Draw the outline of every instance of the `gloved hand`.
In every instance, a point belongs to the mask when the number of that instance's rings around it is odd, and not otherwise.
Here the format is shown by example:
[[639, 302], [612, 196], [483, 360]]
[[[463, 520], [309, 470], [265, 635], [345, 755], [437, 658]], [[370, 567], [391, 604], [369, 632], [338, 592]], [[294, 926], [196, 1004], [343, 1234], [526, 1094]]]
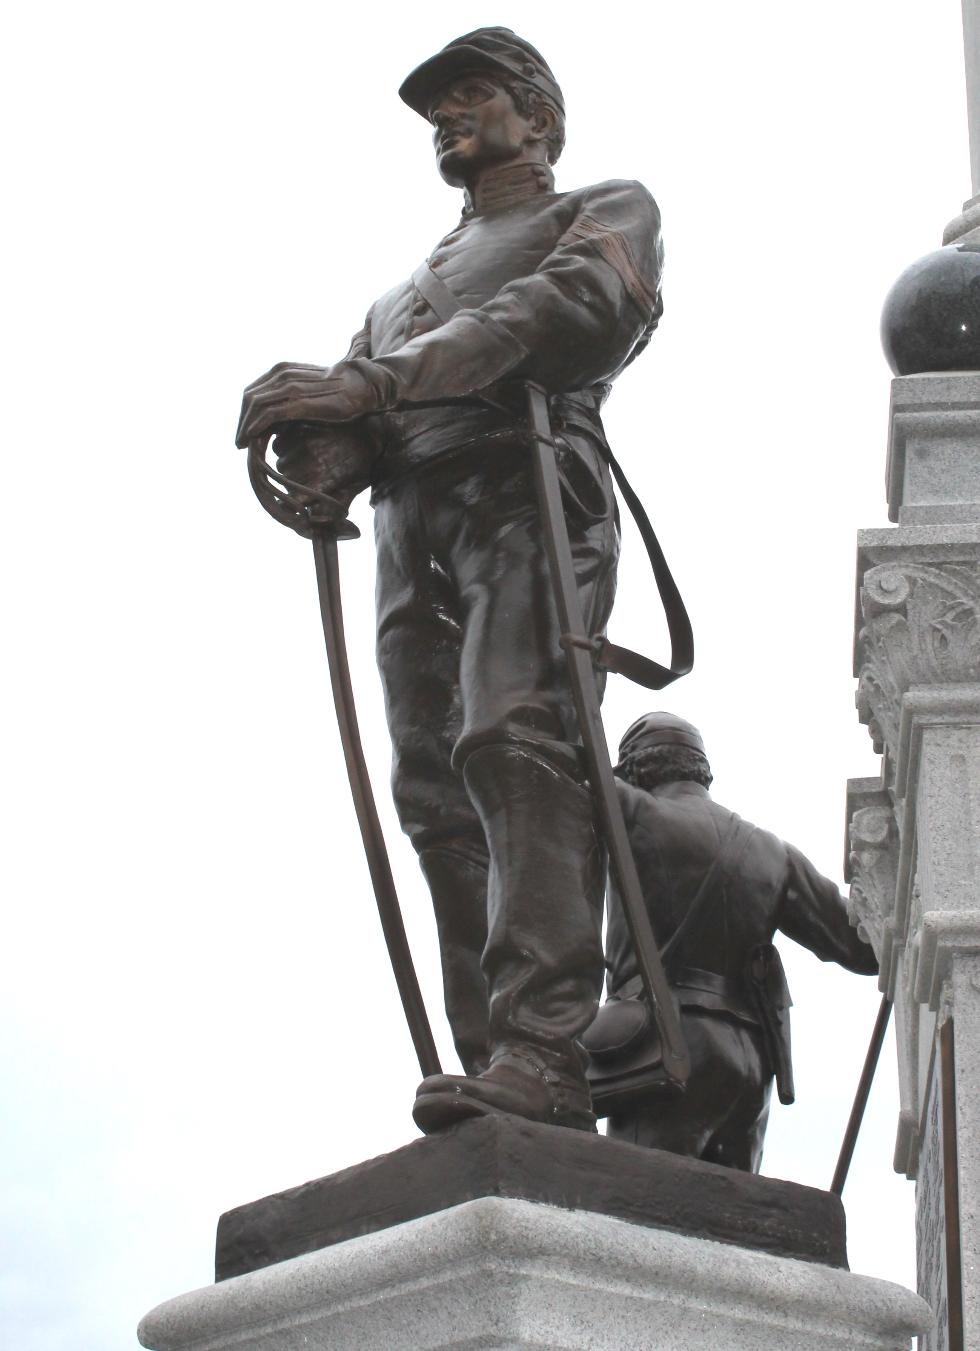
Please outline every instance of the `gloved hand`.
[[385, 406], [384, 385], [379, 371], [377, 384], [365, 374], [376, 370], [371, 362], [356, 363], [343, 361], [334, 366], [325, 368], [295, 363], [281, 363], [247, 387], [244, 393], [235, 445], [243, 449], [263, 434], [297, 422], [324, 425], [344, 424], [380, 410]]

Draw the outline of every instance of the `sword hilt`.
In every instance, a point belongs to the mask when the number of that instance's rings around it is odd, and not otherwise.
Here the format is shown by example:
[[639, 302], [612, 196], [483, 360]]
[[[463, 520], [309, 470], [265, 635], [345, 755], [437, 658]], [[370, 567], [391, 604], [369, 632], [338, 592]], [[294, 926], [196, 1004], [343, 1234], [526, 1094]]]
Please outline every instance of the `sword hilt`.
[[360, 538], [360, 529], [347, 518], [345, 508], [340, 501], [322, 490], [289, 478], [269, 464], [266, 457], [271, 433], [250, 442], [248, 448], [248, 469], [251, 485], [261, 505], [278, 522], [289, 527], [308, 540], [325, 534], [339, 540]]

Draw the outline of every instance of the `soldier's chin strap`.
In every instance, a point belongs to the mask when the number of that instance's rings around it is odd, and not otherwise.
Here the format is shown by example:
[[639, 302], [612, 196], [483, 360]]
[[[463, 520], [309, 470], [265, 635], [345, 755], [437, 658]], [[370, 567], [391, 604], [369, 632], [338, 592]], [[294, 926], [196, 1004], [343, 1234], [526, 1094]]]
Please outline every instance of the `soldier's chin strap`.
[[[594, 663], [602, 670], [619, 674], [648, 689], [660, 690], [692, 670], [694, 659], [693, 631], [686, 608], [647, 513], [612, 452], [605, 448], [603, 452], [618, 487], [638, 528], [649, 558], [666, 618], [671, 649], [670, 666], [665, 666], [639, 653], [611, 642], [604, 636], [596, 638], [565, 634], [562, 645], [587, 647], [591, 650]], [[446, 323], [463, 308], [455, 295], [427, 263], [422, 263], [413, 275], [413, 284], [440, 321]]]

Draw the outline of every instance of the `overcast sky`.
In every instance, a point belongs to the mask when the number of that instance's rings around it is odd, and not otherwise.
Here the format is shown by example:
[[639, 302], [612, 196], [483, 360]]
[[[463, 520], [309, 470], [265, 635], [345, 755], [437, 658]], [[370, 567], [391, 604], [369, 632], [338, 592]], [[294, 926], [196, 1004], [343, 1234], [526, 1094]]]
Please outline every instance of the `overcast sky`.
[[[93, 3], [19, 6], [7, 22], [2, 89], [6, 128], [5, 370], [6, 804], [0, 1235], [4, 1343], [21, 1351], [124, 1351], [149, 1306], [210, 1279], [214, 1228], [220, 1211], [399, 1146], [416, 1134], [409, 1113], [418, 1072], [394, 993], [348, 795], [330, 699], [309, 546], [272, 523], [254, 502], [233, 437], [242, 386], [279, 359], [328, 363], [342, 356], [370, 301], [411, 271], [456, 220], [460, 198], [435, 175], [427, 127], [396, 98], [406, 71], [457, 34], [482, 24], [510, 24], [543, 50], [564, 88], [570, 116], [558, 187], [635, 176], [659, 198], [667, 248], [664, 321], [649, 350], [622, 378], [608, 406], [608, 436], [646, 502], [694, 617], [698, 668], [659, 701], [703, 728], [721, 801], [802, 847], [826, 873], [842, 881], [844, 780], [878, 768], [854, 711], [851, 657], [856, 529], [886, 524], [883, 485], [889, 378], [876, 333], [882, 298], [903, 267], [934, 246], [970, 191], [959, 0], [856, 0], [544, 5], [352, 7], [347, 17], [325, 3]], [[785, 940], [794, 1006], [798, 1104], [773, 1111], [764, 1172], [827, 1187], [878, 1003], [874, 983], [823, 966]], [[373, 548], [365, 539], [341, 549], [350, 646], [363, 732], [424, 989], [446, 1063], [450, 1063], [428, 901], [387, 799], [388, 747], [372, 653]], [[846, 1195], [853, 1269], [913, 1284], [913, 1186], [891, 1170], [897, 1110], [893, 1049], [888, 1048]], [[663, 653], [657, 606], [638, 539], [627, 530], [613, 639]], [[605, 706], [610, 741], [657, 698], [613, 679]]]

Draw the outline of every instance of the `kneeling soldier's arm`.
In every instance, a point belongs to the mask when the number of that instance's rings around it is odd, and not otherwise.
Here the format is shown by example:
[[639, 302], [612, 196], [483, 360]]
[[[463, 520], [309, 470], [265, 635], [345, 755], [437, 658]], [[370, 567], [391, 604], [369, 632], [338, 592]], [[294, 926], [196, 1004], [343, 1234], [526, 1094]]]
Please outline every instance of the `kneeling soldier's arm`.
[[820, 873], [799, 850], [787, 844], [787, 876], [777, 922], [781, 931], [810, 950], [823, 961], [835, 961], [847, 969], [860, 974], [877, 974], [878, 962], [870, 945], [860, 938], [856, 929], [850, 924], [845, 903], [836, 885]]

